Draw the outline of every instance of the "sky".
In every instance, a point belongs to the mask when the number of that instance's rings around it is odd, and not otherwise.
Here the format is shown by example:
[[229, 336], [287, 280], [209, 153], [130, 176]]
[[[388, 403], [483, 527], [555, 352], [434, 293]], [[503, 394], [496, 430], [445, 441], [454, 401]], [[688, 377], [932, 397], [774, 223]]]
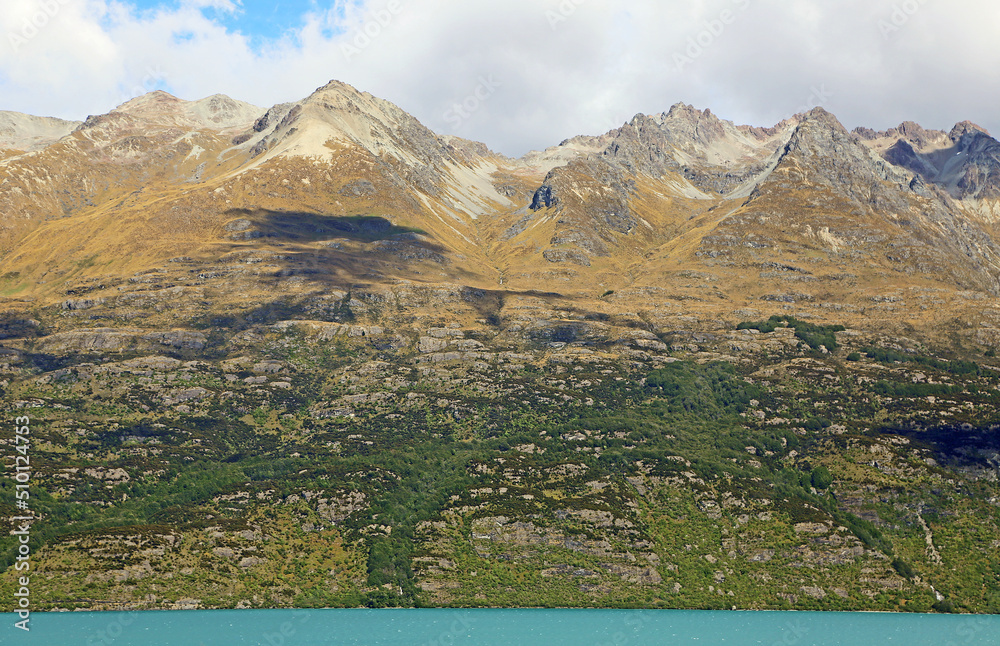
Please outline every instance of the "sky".
[[220, 93], [264, 107], [301, 99], [334, 78], [393, 102], [439, 133], [472, 138], [513, 157], [582, 134], [600, 134], [619, 126], [638, 113], [658, 113], [681, 101], [739, 123], [767, 126], [819, 104], [835, 114], [848, 129], [861, 125], [883, 130], [910, 119], [928, 128], [949, 129], [957, 122], [970, 119], [1000, 136], [1000, 2], [989, 0], [450, 0], [0, 0], [0, 109], [73, 119], [106, 112], [131, 98], [160, 88], [189, 101]]

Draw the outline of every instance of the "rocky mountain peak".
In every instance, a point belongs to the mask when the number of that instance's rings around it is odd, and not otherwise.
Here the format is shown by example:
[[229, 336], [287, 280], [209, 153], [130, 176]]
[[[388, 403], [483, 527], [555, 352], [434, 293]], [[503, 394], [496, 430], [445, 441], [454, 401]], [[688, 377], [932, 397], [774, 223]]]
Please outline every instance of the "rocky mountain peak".
[[903, 121], [896, 129], [900, 136], [901, 136], [912, 141], [918, 141], [925, 139], [928, 133], [922, 126], [912, 121]]
[[[902, 172], [875, 154], [863, 141], [862, 137], [848, 132], [836, 117], [820, 106], [804, 113], [787, 143], [772, 175], [766, 178], [755, 191], [753, 199], [765, 194], [788, 196], [788, 175], [805, 177], [807, 183], [825, 194], [824, 199], [832, 209], [841, 210], [848, 209], [856, 213], [870, 212], [897, 213], [906, 209], [912, 174]], [[796, 186], [795, 191], [801, 191], [802, 186]]]
[[966, 120], [955, 125], [948, 135], [951, 140], [957, 143], [961, 139], [969, 135], [975, 136], [980, 135], [991, 136], [989, 132], [984, 128], [970, 121]]
[[879, 136], [880, 132], [868, 127], [857, 127], [850, 132], [855, 135], [860, 139], [867, 141], [875, 140]]
[[854, 131], [859, 141], [896, 167], [903, 168], [919, 176], [921, 184], [937, 186], [956, 199], [1000, 197], [1000, 143], [993, 139], [985, 129], [968, 121], [959, 123], [949, 132], [925, 129], [912, 121], [907, 121], [894, 128], [879, 132], [868, 129], [858, 129]]
[[[926, 129], [919, 124], [912, 121], [904, 121], [897, 126], [880, 132], [870, 128], [856, 128], [852, 132], [858, 139], [877, 152], [885, 156], [890, 149], [897, 148], [897, 144], [901, 142], [905, 143], [919, 153], [926, 153], [953, 146], [952, 142], [945, 131]], [[900, 145], [898, 148], [906, 149]]]
[[802, 115], [797, 115], [790, 118], [783, 119], [773, 127], [769, 127], [746, 125], [740, 125], [736, 127], [738, 131], [754, 139], [762, 142], [770, 140], [784, 133], [788, 132], [800, 123]]
[[115, 111], [124, 112], [137, 115], [143, 115], [154, 112], [173, 109], [185, 103], [183, 100], [163, 90], [156, 90], [131, 99], [115, 108]]
[[669, 132], [658, 123], [656, 119], [643, 114], [638, 114], [628, 123], [611, 133], [612, 140], [603, 153], [604, 157], [621, 165], [631, 172], [642, 172], [654, 176], [662, 175], [665, 169], [676, 165], [672, 153], [674, 141]]
[[318, 88], [305, 99], [302, 103], [317, 103], [324, 102], [330, 106], [344, 107], [355, 105], [364, 98], [364, 95], [351, 85], [335, 80], [333, 80], [328, 83]]
[[338, 110], [355, 115], [360, 115], [369, 121], [380, 123], [389, 128], [406, 129], [417, 127], [432, 137], [437, 138], [413, 116], [392, 102], [359, 90], [344, 82], [334, 80], [319, 88], [302, 103], [304, 109], [314, 104], [328, 110]]
[[785, 146], [785, 154], [797, 154], [809, 156], [820, 156], [829, 155], [853, 143], [853, 139], [841, 123], [830, 113], [824, 109], [818, 107], [806, 113], [802, 114], [799, 122]]
[[313, 92], [311, 96], [323, 93], [333, 92], [347, 94], [372, 96], [368, 93], [359, 91], [357, 88], [345, 82], [336, 79], [332, 79], [323, 85], [319, 87]]
[[188, 112], [203, 121], [221, 128], [231, 128], [240, 126], [244, 127], [259, 117], [263, 111], [261, 108], [245, 102], [236, 100], [222, 94], [215, 94], [195, 102], [191, 102], [188, 106]]
[[1000, 143], [981, 127], [967, 120], [956, 125], [949, 134], [949, 138], [954, 142], [955, 155], [951, 164], [959, 163], [956, 167], [950, 168], [946, 165], [942, 174], [953, 184], [949, 187], [953, 195], [963, 198], [992, 199], [1000, 198]]
[[727, 136], [727, 125], [732, 127], [731, 123], [722, 121], [708, 109], [700, 111], [689, 105], [677, 103], [667, 113], [660, 115], [658, 120], [661, 126], [671, 134], [673, 139], [679, 142], [685, 140], [704, 145]]
[[694, 120], [699, 120], [708, 117], [714, 117], [709, 109], [699, 110], [692, 105], [679, 102], [672, 106], [664, 115], [664, 118]]
[[840, 133], [847, 134], [847, 130], [835, 116], [824, 108], [819, 105], [800, 115], [800, 127], [804, 126], [809, 127], [819, 126], [832, 129]]
[[1000, 146], [987, 130], [969, 121], [963, 121], [955, 126], [949, 133], [948, 137], [957, 149], [958, 152], [974, 155], [985, 153], [989, 153], [995, 156]]
[[338, 81], [331, 81], [297, 104], [283, 104], [266, 111], [254, 124], [252, 130], [263, 135], [250, 134], [249, 139], [259, 153], [264, 150], [283, 151], [289, 154], [326, 157], [330, 155], [329, 142], [338, 141], [343, 144], [360, 146], [377, 156], [389, 155], [410, 165], [428, 164], [444, 155], [444, 144], [415, 118], [390, 102], [359, 91], [348, 84]]
[[332, 80], [325, 85], [318, 88], [305, 99], [301, 103], [304, 109], [314, 106], [320, 110], [330, 111], [358, 115], [364, 115], [371, 119], [399, 121], [414, 118], [392, 103], [374, 96], [369, 93], [360, 91], [349, 84], [336, 80]]
[[947, 133], [937, 130], [928, 130], [913, 121], [905, 121], [897, 127], [877, 134], [878, 138], [910, 142], [918, 151], [932, 147], [939, 147], [947, 144]]
[[124, 114], [134, 118], [166, 126], [190, 129], [218, 129], [223, 130], [246, 127], [259, 117], [264, 110], [248, 103], [236, 100], [222, 94], [216, 94], [197, 101], [185, 101], [161, 89], [132, 99], [117, 107], [112, 113]]

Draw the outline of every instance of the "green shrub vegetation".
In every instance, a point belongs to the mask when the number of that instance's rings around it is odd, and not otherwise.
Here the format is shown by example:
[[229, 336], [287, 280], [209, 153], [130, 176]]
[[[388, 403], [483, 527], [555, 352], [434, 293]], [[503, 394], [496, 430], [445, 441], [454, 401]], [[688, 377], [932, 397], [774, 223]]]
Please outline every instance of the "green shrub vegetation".
[[824, 466], [820, 466], [813, 469], [810, 475], [810, 478], [812, 486], [820, 490], [824, 490], [830, 487], [833, 482], [833, 478], [828, 468]]
[[895, 397], [913, 398], [918, 397], [950, 395], [963, 392], [964, 388], [958, 385], [918, 383], [903, 383], [880, 380], [874, 386], [872, 390], [877, 394]]
[[[312, 349], [290, 335], [264, 358], [286, 362], [290, 388], [271, 391], [243, 380], [256, 376], [249, 361], [225, 372], [209, 361], [172, 380], [218, 392], [184, 410], [163, 406], [163, 396], [130, 374], [83, 378], [69, 368], [47, 381], [26, 378], [8, 385], [15, 401], [39, 401], [33, 459], [38, 471], [31, 507], [46, 520], [32, 528], [32, 550], [46, 578], [40, 608], [77, 608], [124, 602], [159, 608], [186, 597], [208, 606], [394, 607], [455, 606], [762, 608], [1000, 612], [1000, 566], [988, 557], [1000, 524], [994, 501], [1000, 492], [988, 476], [1000, 418], [997, 374], [966, 361], [912, 357], [890, 350], [866, 349], [869, 359], [947, 373], [928, 383], [912, 383], [900, 370], [813, 354], [809, 359], [741, 357], [741, 362], [678, 360], [609, 360], [597, 351], [572, 364], [563, 357], [488, 363], [485, 367], [413, 364], [369, 343], [340, 341]], [[834, 350], [837, 328], [774, 316], [754, 329], [794, 328], [801, 342]], [[10, 598], [17, 537], [0, 535], [0, 598]], [[152, 573], [123, 587], [113, 574], [144, 566], [149, 559]], [[0, 480], [0, 514], [14, 515], [12, 482]], [[930, 559], [921, 522], [931, 530], [942, 564]], [[948, 600], [939, 603], [924, 582], [931, 582]], [[827, 591], [821, 599], [802, 592], [813, 585]], [[872, 371], [892, 374], [872, 383]], [[113, 468], [129, 477], [106, 477]]]
[[833, 353], [839, 346], [835, 333], [845, 331], [845, 327], [841, 325], [819, 325], [799, 320], [794, 317], [785, 315], [774, 315], [762, 322], [743, 322], [738, 325], [736, 329], [755, 329], [763, 333], [769, 333], [780, 327], [789, 327], [795, 329], [795, 337], [815, 350], [822, 346]]
[[947, 360], [919, 355], [904, 354], [892, 349], [869, 347], [862, 350], [869, 358], [882, 363], [904, 363], [911, 362], [927, 368], [949, 373], [955, 375], [981, 375], [982, 368], [976, 362], [965, 360]]
[[896, 572], [907, 579], [914, 579], [917, 575], [917, 574], [909, 563], [899, 558], [897, 558], [892, 561], [891, 565]]

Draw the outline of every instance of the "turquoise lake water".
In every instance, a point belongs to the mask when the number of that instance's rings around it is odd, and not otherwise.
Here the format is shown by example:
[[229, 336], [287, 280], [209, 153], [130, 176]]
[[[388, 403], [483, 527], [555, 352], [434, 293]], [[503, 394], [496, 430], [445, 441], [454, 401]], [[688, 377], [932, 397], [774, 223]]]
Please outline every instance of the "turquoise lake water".
[[29, 633], [14, 628], [15, 614], [6, 613], [7, 625], [0, 627], [0, 644], [25, 644], [51, 646], [245, 646], [382, 645], [442, 646], [462, 645], [577, 646], [699, 645], [875, 646], [884, 644], [906, 646], [1000, 646], [1000, 616], [936, 615], [853, 613], [572, 610], [419, 610], [284, 610], [32, 613]]

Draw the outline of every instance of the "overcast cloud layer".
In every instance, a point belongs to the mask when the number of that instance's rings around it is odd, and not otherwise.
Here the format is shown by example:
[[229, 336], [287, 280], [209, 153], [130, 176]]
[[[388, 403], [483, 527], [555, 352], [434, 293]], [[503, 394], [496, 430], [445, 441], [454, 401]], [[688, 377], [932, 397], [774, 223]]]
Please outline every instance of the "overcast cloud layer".
[[941, 130], [968, 118], [1000, 135], [1000, 45], [1000, 4], [992, 0], [637, 0], [360, 0], [356, 2], [317, 2], [296, 29], [269, 40], [228, 30], [217, 17], [244, 10], [237, 0], [184, 0], [151, 12], [114, 0], [2, 0], [0, 7], [0, 109], [75, 119], [104, 112], [138, 94], [161, 88], [189, 100], [220, 92], [262, 106], [300, 99], [333, 78], [397, 103], [435, 131], [476, 139], [509, 156], [549, 146], [576, 134], [599, 134], [622, 124], [637, 112], [657, 113], [682, 100], [742, 124], [769, 125], [813, 105], [823, 105], [848, 126], [892, 127], [907, 119]]

